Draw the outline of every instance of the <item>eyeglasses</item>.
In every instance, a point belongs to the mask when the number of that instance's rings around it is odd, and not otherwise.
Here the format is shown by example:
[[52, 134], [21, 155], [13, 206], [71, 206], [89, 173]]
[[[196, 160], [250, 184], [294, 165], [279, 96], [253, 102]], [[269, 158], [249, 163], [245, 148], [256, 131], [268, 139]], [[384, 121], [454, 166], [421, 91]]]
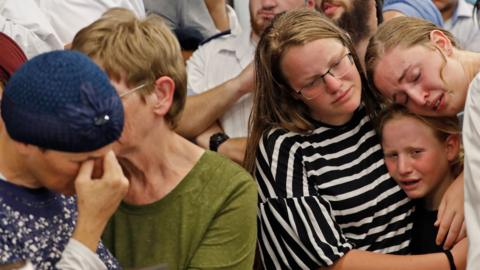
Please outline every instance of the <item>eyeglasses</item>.
[[120, 98], [122, 98], [130, 94], [139, 90], [145, 86], [147, 85], [147, 83], [143, 83], [145, 84], [142, 84], [131, 89], [130, 89], [127, 91], [119, 95]]
[[301, 94], [305, 99], [309, 100], [313, 99], [319, 96], [321, 93], [319, 89], [325, 89], [325, 76], [329, 75], [337, 79], [341, 79], [344, 76], [351, 71], [351, 67], [354, 63], [352, 53], [348, 52], [335, 63], [323, 74], [314, 79], [313, 81], [298, 91], [297, 93]]

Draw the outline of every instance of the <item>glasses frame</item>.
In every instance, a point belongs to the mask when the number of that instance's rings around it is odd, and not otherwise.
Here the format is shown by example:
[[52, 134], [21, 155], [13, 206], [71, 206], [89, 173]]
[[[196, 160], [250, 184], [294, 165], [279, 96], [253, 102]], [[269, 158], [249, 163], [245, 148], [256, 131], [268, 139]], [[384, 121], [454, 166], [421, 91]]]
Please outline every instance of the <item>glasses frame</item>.
[[126, 96], [139, 90], [147, 85], [147, 83], [143, 83], [143, 84], [137, 86], [131, 89], [130, 89], [125, 92], [121, 94], [119, 94], [119, 97], [122, 98]]
[[350, 73], [348, 71], [341, 75], [339, 75], [335, 76], [332, 72], [331, 74], [332, 67], [333, 68], [341, 62], [344, 58], [348, 56], [348, 59], [351, 65], [355, 64], [352, 53], [349, 51], [341, 57], [338, 62], [337, 61], [334, 65], [330, 66], [326, 72], [315, 79], [310, 83], [302, 88], [297, 92], [295, 93], [302, 95], [305, 99], [310, 100], [314, 99], [320, 95], [320, 92], [316, 95], [312, 97], [308, 97], [303, 94], [302, 91], [309, 87], [313, 86], [318, 80], [322, 80], [325, 85], [325, 81], [324, 79], [328, 74], [334, 78], [339, 79], [343, 78], [347, 73]]

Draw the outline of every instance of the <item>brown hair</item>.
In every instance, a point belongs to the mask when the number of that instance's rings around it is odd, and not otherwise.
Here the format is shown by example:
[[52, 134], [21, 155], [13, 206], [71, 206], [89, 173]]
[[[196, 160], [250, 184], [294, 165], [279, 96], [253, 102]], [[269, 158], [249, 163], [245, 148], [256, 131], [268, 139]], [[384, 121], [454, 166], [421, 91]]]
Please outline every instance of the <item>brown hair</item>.
[[167, 76], [172, 78], [175, 84], [175, 90], [172, 105], [165, 118], [171, 127], [175, 127], [185, 102], [186, 94], [186, 73], [178, 42], [173, 34], [159, 16], [150, 15], [144, 19], [139, 19], [129, 10], [121, 8], [113, 8], [105, 13], [102, 17], [77, 33], [72, 43], [72, 49], [80, 51], [88, 55], [104, 68], [111, 79], [118, 81], [125, 79], [128, 87], [134, 87], [146, 83], [148, 87], [144, 87], [139, 93], [143, 96], [150, 94], [153, 90], [154, 83], [160, 76]]
[[[386, 107], [385, 107], [379, 115], [378, 128], [377, 126], [378, 133], [382, 138], [383, 134], [383, 130], [387, 122], [391, 120], [403, 117], [408, 117], [416, 119], [423, 123], [433, 131], [435, 136], [440, 142], [444, 142], [451, 135], [461, 136], [460, 126], [458, 118], [456, 116], [446, 117], [433, 117], [423, 116], [410, 112], [405, 106], [398, 104], [390, 104]], [[455, 160], [450, 163], [450, 168], [454, 176], [458, 176], [463, 170], [463, 148], [460, 146], [460, 151]]]
[[[374, 36], [371, 37], [366, 51], [365, 60], [366, 72], [371, 89], [376, 91], [372, 95], [376, 97], [378, 102], [384, 103], [386, 101], [376, 89], [373, 81], [375, 69], [379, 59], [384, 56], [386, 52], [396, 47], [401, 46], [405, 48], [409, 48], [415, 45], [422, 45], [427, 46], [430, 42], [430, 33], [435, 30], [443, 32], [450, 40], [453, 46], [458, 47], [455, 39], [451, 33], [437, 26], [431, 22], [418, 18], [406, 16], [402, 16], [387, 21], [381, 24]], [[442, 73], [440, 69], [440, 75], [442, 78]]]
[[[255, 57], [256, 81], [256, 90], [253, 95], [253, 106], [249, 121], [249, 135], [244, 165], [251, 174], [255, 172], [255, 158], [258, 144], [263, 134], [268, 130], [279, 127], [296, 132], [308, 132], [314, 129], [314, 125], [311, 119], [308, 107], [300, 100], [294, 97], [294, 91], [285, 77], [281, 69], [281, 61], [289, 48], [303, 45], [321, 39], [333, 38], [341, 42], [352, 54], [357, 69], [362, 79], [363, 88], [367, 86], [366, 80], [351, 40], [347, 34], [330, 20], [318, 12], [310, 9], [297, 9], [278, 15], [264, 31], [257, 46]], [[364, 96], [364, 102], [372, 99]], [[371, 92], [362, 90], [362, 95]]]

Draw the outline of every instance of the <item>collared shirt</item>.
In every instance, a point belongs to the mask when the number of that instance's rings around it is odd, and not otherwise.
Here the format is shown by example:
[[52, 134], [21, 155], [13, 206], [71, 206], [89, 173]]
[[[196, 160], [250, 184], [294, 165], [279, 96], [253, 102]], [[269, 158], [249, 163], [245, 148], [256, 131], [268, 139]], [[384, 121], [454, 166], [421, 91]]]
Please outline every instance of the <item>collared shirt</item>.
[[478, 52], [480, 52], [480, 25], [477, 18], [473, 14], [473, 10], [474, 6], [464, 0], [459, 0], [455, 11], [452, 17], [448, 20], [444, 22], [444, 28], [452, 33], [455, 37], [459, 43], [461, 47], [467, 50]]
[[[199, 47], [193, 54], [187, 63], [188, 83], [187, 87], [189, 95], [199, 94], [211, 89], [237, 76], [253, 59], [256, 45], [252, 40], [250, 31], [243, 31], [235, 13], [229, 6], [228, 11], [231, 29], [231, 34], [222, 36], [207, 43]], [[246, 137], [248, 132], [248, 120], [253, 103], [251, 94], [246, 94], [237, 101], [220, 119], [220, 121], [225, 133], [231, 137]]]

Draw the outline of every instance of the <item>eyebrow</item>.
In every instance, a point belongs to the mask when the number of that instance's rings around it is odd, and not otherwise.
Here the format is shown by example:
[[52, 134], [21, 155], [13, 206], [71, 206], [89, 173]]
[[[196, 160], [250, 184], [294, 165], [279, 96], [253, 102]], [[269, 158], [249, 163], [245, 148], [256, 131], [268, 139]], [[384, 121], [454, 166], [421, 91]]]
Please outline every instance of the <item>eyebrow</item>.
[[408, 67], [404, 69], [401, 75], [398, 79], [399, 84], [405, 77], [408, 70], [410, 69], [411, 65], [408, 65], [410, 66], [406, 66]]
[[[327, 63], [328, 65], [326, 71], [330, 69], [333, 64], [337, 61], [340, 60], [338, 59], [346, 54], [343, 53], [349, 53], [349, 50], [345, 47], [346, 50], [342, 51], [342, 53], [338, 54], [333, 57], [330, 58]], [[325, 74], [315, 74], [307, 78], [308, 84], [324, 75]], [[333, 60], [334, 63], [332, 63]]]

